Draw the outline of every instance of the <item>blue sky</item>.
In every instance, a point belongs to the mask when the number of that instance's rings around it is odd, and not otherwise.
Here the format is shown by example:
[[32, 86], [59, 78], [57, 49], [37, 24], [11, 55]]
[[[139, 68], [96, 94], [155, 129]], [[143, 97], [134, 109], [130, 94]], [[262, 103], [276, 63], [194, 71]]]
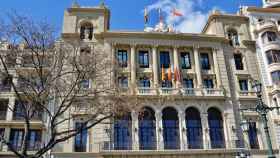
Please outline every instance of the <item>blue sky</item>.
[[[110, 8], [112, 14], [111, 19], [111, 29], [116, 30], [143, 30], [143, 10], [146, 6], [150, 8], [150, 26], [152, 26], [158, 21], [156, 7], [160, 6], [164, 8], [163, 11], [167, 24], [171, 22], [175, 24], [177, 29], [183, 32], [199, 32], [207, 17], [211, 9], [217, 8], [229, 13], [235, 13], [237, 10], [240, 4], [252, 6], [261, 6], [261, 0], [105, 0], [106, 5]], [[3, 16], [8, 12], [15, 9], [19, 13], [30, 16], [37, 20], [40, 19], [46, 19], [49, 23], [53, 23], [60, 31], [63, 20], [63, 10], [70, 6], [73, 0], [2, 0], [0, 7], [0, 15]], [[184, 15], [184, 17], [174, 19], [170, 19], [169, 13], [170, 7], [178, 8]], [[99, 4], [101, 0], [77, 0], [80, 5], [85, 6], [94, 6]]]

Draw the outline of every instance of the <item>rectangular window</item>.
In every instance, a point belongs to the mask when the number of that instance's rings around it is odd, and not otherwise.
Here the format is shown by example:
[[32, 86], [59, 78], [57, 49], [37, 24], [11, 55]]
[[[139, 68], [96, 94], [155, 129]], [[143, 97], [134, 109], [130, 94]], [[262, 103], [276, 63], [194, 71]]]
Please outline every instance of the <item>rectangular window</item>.
[[166, 80], [164, 81], [162, 81], [162, 88], [172, 88], [172, 81]]
[[280, 80], [280, 71], [275, 71], [271, 73], [273, 83], [276, 84], [278, 84]]
[[211, 79], [204, 79], [204, 80], [203, 84], [204, 82], [204, 87], [208, 89], [213, 89], [214, 87], [213, 80]]
[[267, 51], [266, 53], [268, 64], [276, 63], [280, 63], [280, 51], [278, 50], [269, 50], [271, 51]]
[[6, 120], [6, 116], [8, 107], [8, 102], [10, 101], [6, 100], [0, 100], [0, 120]]
[[164, 68], [169, 68], [170, 66], [170, 57], [169, 52], [165, 51], [161, 51], [163, 52], [160, 52], [160, 66]]
[[248, 91], [248, 80], [239, 80], [239, 83], [240, 91]]
[[248, 133], [250, 146], [251, 149], [259, 149], [259, 146], [257, 133], [256, 122], [250, 122], [249, 125], [249, 129]]
[[140, 68], [149, 68], [149, 55], [148, 51], [139, 51], [139, 64]]
[[120, 88], [128, 88], [128, 78], [124, 76], [120, 77], [118, 79], [118, 84]]
[[[15, 104], [15, 106], [13, 112], [13, 120], [22, 120], [24, 117], [24, 109], [23, 107], [29, 104], [31, 104], [26, 101], [22, 103], [21, 102], [17, 100]], [[40, 110], [38, 106], [37, 107], [35, 110], [35, 108], [29, 109], [33, 111], [33, 116], [30, 118], [33, 120], [42, 120], [43, 116], [43, 109]], [[36, 107], [37, 106], [32, 106], [32, 107]]]
[[85, 129], [87, 125], [85, 124], [87, 123], [78, 122], [76, 123], [75, 124], [75, 129], [80, 132], [75, 136], [75, 143], [74, 148], [75, 152], [86, 152], [87, 143], [87, 139], [88, 133], [86, 129]]
[[202, 68], [202, 69], [206, 70], [210, 70], [210, 65], [208, 53], [201, 53], [200, 56], [200, 60]]
[[242, 56], [241, 54], [234, 54], [234, 57], [236, 70], [243, 70], [244, 69], [243, 64], [243, 62], [242, 59], [243, 61]]
[[184, 88], [190, 89], [194, 88], [193, 81], [193, 79], [183, 79], [183, 84]]
[[0, 80], [0, 92], [7, 92], [11, 91], [12, 81], [13, 77], [12, 79], [12, 76], [6, 76], [5, 78], [4, 76], [2, 80]]
[[277, 115], [280, 115], [280, 111], [279, 107], [280, 109], [277, 98], [273, 98], [274, 106], [279, 108], [277, 109], [276, 110]]
[[39, 149], [40, 149], [41, 145], [41, 142], [42, 134], [41, 130], [31, 130], [28, 137], [28, 150], [31, 151], [35, 151]]
[[143, 87], [141, 88], [145, 87], [143, 88], [149, 88], [150, 86], [150, 82], [149, 78], [141, 78], [139, 81], [139, 87]]
[[90, 80], [88, 79], [83, 79], [82, 81], [81, 79], [80, 85], [82, 89], [89, 89], [90, 87]]
[[123, 68], [127, 67], [128, 65], [128, 54], [126, 50], [118, 50], [117, 57], [119, 66]]
[[191, 60], [190, 53], [184, 52], [185, 53], [181, 53], [181, 65], [182, 69], [191, 69]]
[[9, 140], [12, 146], [15, 150], [20, 150], [20, 147], [21, 149], [24, 134], [24, 130], [22, 129], [11, 129], [10, 138]]

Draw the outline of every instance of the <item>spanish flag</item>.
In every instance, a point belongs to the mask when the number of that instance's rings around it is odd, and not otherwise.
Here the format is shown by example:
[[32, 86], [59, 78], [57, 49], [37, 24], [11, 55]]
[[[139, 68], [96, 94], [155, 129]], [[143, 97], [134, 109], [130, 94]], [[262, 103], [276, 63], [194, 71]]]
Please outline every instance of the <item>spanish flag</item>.
[[169, 65], [168, 74], [168, 80], [171, 81], [172, 79], [171, 65]]
[[165, 79], [165, 72], [162, 64], [162, 67], [161, 72], [162, 70], [161, 75], [162, 75], [161, 78], [162, 76], [162, 81], [166, 80]]
[[174, 8], [172, 11], [174, 17], [175, 16], [179, 16], [179, 17], [183, 16], [183, 14]]

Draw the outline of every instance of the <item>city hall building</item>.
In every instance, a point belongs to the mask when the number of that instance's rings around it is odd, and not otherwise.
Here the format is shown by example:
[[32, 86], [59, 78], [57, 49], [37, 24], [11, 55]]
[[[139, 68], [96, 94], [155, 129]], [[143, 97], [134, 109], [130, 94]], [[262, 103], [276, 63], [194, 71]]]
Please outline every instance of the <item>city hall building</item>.
[[[278, 28], [280, 19], [280, 8], [252, 8], [242, 9], [236, 14], [227, 14], [216, 11], [211, 12], [208, 20], [201, 33], [180, 33], [167, 26], [161, 20], [154, 28], [147, 28], [143, 31], [115, 31], [110, 29], [110, 10], [103, 5], [92, 7], [83, 7], [76, 4], [65, 10], [62, 32], [60, 43], [72, 41], [77, 41], [81, 42], [80, 50], [90, 52], [97, 46], [106, 50], [106, 57], [115, 65], [114, 74], [111, 80], [121, 91], [122, 96], [128, 99], [137, 96], [140, 108], [145, 110], [140, 115], [138, 110], [132, 111], [122, 118], [114, 119], [111, 124], [100, 124], [56, 146], [49, 154], [54, 158], [176, 158], [216, 158], [220, 157], [229, 158], [239, 157], [244, 153], [254, 158], [265, 158], [267, 151], [265, 135], [261, 120], [256, 112], [240, 112], [239, 108], [249, 108], [255, 106], [257, 98], [250, 81], [254, 79], [263, 81], [266, 87], [264, 91], [270, 90], [265, 96], [265, 100], [268, 105], [278, 97], [277, 84], [271, 86], [275, 79], [279, 79], [280, 73], [273, 73], [280, 68], [277, 64], [269, 67], [270, 63], [279, 63], [277, 53], [280, 49]], [[13, 143], [20, 142], [18, 136], [24, 127], [24, 123], [17, 119], [17, 115], [7, 109], [7, 104], [16, 106], [16, 99], [8, 85], [0, 84], [0, 132]], [[276, 33], [263, 33], [266, 28], [262, 25], [271, 24], [265, 18], [257, 23], [256, 32], [252, 30], [252, 18], [258, 10], [270, 13], [275, 12], [275, 20], [271, 29]], [[280, 114], [276, 112], [270, 116], [271, 126], [270, 131], [275, 154], [279, 156], [279, 123], [277, 132], [276, 124]], [[31, 122], [38, 145], [45, 137], [46, 129], [43, 122], [38, 119]], [[264, 45], [263, 48], [259, 48], [260, 37], [278, 40], [270, 45]], [[240, 123], [243, 119], [250, 120], [248, 131], [242, 131]], [[0, 157], [13, 157], [6, 147], [2, 145]], [[263, 54], [270, 52], [268, 67], [263, 65], [267, 58]], [[88, 78], [88, 89], [92, 88], [91, 84], [94, 79]], [[67, 125], [74, 126], [78, 123], [73, 120]], [[269, 7], [268, 3], [279, 3], [273, 1], [265, 2], [265, 7]], [[8, 50], [3, 44], [1, 49]], [[264, 77], [272, 73], [272, 77]], [[257, 32], [259, 36], [252, 36]], [[278, 100], [272, 104], [278, 104]], [[70, 116], [77, 113], [69, 113]]]

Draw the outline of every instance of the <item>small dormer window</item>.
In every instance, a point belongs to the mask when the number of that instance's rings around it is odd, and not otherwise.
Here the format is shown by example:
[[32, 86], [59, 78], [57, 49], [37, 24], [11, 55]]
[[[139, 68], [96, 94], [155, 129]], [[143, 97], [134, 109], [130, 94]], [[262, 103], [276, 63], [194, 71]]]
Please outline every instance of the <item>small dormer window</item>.
[[231, 29], [227, 32], [228, 36], [229, 42], [231, 46], [239, 46], [240, 45], [238, 33], [235, 29]]
[[93, 25], [91, 23], [87, 22], [87, 23], [82, 24], [80, 30], [80, 37], [83, 41], [85, 39], [92, 40], [93, 34]]

